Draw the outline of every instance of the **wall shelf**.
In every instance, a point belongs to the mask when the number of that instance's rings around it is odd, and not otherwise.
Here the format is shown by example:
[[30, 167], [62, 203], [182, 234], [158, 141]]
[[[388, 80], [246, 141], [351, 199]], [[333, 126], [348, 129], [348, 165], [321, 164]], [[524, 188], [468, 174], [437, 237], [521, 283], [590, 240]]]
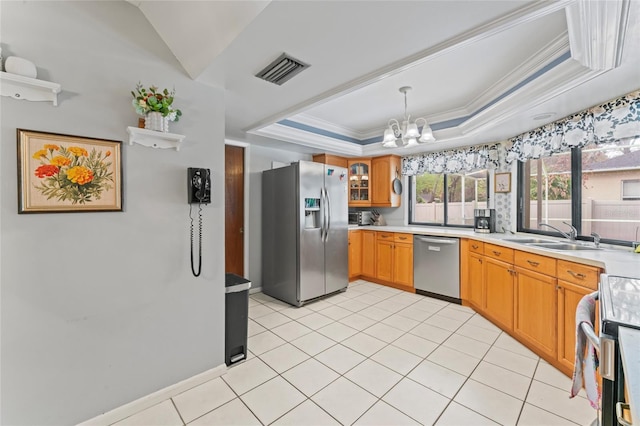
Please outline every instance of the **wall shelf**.
[[136, 143], [145, 146], [155, 148], [174, 149], [178, 152], [182, 143], [182, 142], [186, 136], [177, 134], [154, 131], [136, 127], [128, 126], [127, 131], [129, 134], [129, 145]]
[[61, 92], [61, 85], [59, 84], [27, 77], [15, 74], [0, 71], [0, 95], [9, 97], [20, 100], [39, 101], [49, 101], [53, 103], [53, 106], [57, 106], [57, 94]]

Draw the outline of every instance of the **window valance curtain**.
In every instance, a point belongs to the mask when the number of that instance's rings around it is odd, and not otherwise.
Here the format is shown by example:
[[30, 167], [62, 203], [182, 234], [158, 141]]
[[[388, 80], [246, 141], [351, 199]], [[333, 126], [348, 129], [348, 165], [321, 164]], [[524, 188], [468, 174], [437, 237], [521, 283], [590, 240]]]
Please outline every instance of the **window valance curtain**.
[[443, 173], [449, 173], [470, 172], [482, 169], [491, 168], [497, 168], [499, 164], [499, 144], [476, 146], [460, 149], [437, 152], [404, 157], [402, 161], [402, 175], [411, 176], [426, 173], [438, 174]]
[[574, 147], [583, 147], [592, 142], [597, 144], [611, 142], [619, 139], [640, 136], [640, 89], [622, 97], [594, 107], [525, 133], [510, 139], [511, 146], [507, 149], [506, 158], [507, 165], [515, 160], [524, 161], [549, 156], [554, 153], [565, 152]]

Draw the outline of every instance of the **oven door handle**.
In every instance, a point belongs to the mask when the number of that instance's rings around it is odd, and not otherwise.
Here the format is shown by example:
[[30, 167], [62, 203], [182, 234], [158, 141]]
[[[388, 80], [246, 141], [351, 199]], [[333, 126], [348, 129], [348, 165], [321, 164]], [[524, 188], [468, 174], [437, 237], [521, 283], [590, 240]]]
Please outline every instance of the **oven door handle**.
[[581, 324], [581, 328], [587, 338], [595, 348], [598, 353], [599, 355], [601, 351], [600, 348], [600, 340], [596, 334], [594, 330], [593, 326], [586, 322], [582, 322]]

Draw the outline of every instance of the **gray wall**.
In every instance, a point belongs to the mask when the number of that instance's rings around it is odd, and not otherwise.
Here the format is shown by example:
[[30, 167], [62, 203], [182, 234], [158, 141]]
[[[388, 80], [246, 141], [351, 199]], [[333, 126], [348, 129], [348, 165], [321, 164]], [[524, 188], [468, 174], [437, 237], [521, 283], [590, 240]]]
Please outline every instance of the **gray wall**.
[[261, 247], [262, 225], [261, 221], [262, 201], [261, 190], [262, 192], [262, 171], [271, 169], [273, 161], [284, 163], [289, 163], [304, 160], [312, 161], [312, 156], [289, 151], [268, 148], [256, 145], [252, 145], [248, 151], [248, 169], [247, 171], [249, 182], [249, 255], [248, 263], [249, 267], [249, 278], [252, 282], [252, 288], [260, 288], [262, 280], [262, 252]]
[[[1, 188], [0, 245], [1, 337], [1, 424], [74, 424], [224, 363], [224, 93], [219, 89], [203, 86], [189, 79], [138, 9], [126, 2], [1, 2], [1, 38], [4, 58], [12, 54], [36, 62], [40, 78], [62, 84], [59, 107], [1, 97], [0, 162]], [[181, 152], [123, 145], [124, 212], [17, 215], [16, 128], [120, 140], [127, 140], [126, 126], [138, 124], [129, 93], [140, 79], [145, 84], [176, 88], [176, 104], [185, 114], [179, 123], [171, 123], [171, 132], [187, 135]], [[203, 274], [198, 280], [192, 276], [189, 264], [189, 223], [186, 199], [186, 167], [210, 167], [213, 175], [213, 203], [204, 208]]]

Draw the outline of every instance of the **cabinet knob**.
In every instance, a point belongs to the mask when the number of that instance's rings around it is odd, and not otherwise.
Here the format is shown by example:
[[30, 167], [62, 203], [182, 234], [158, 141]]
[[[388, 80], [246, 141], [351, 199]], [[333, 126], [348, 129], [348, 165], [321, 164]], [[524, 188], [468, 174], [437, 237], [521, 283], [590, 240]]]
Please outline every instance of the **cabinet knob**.
[[501, 254], [501, 252], [494, 250], [493, 249], [493, 254], [497, 256], [500, 256]]

